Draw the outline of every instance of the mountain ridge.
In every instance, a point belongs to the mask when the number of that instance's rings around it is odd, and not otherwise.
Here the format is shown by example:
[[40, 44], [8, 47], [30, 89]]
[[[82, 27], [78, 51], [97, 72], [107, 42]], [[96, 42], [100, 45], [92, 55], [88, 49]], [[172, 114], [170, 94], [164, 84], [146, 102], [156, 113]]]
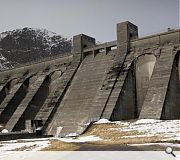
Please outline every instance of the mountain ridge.
[[49, 31], [45, 29], [39, 29], [24, 27], [24, 28], [0, 33], [0, 70], [11, 68], [15, 67], [17, 65], [31, 62], [48, 57], [50, 57], [66, 53], [70, 53], [72, 49], [72, 43], [71, 39], [68, 39], [64, 37], [53, 32]]

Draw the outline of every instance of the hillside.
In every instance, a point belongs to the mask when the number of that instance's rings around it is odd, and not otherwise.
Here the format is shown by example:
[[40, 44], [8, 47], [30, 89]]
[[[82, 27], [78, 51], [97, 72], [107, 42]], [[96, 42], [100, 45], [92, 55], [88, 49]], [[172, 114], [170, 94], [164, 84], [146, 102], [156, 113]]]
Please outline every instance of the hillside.
[[27, 28], [27, 27], [22, 29], [18, 29], [11, 31], [4, 32], [0, 34], [0, 69], [10, 68], [16, 66], [14, 65], [21, 64], [31, 62], [40, 59], [48, 57], [66, 53], [71, 52], [72, 46], [71, 40], [68, 39], [54, 33], [46, 30], [44, 29], [39, 29]]

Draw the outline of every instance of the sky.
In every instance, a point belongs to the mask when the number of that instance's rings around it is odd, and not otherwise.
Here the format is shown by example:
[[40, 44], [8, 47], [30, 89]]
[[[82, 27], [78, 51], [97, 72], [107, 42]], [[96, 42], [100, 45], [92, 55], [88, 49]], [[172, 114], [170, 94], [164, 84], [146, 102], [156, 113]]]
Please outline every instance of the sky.
[[70, 38], [74, 35], [83, 33], [96, 38], [97, 41], [102, 42], [116, 40], [116, 24], [125, 21], [129, 21], [133, 23], [138, 26], [139, 30], [139, 36], [141, 37], [161, 32], [167, 31], [167, 28], [180, 28], [180, 10], [179, 12], [180, 4], [180, 0], [0, 0], [0, 32], [17, 29], [25, 27], [39, 28], [43, 28], [64, 36]]

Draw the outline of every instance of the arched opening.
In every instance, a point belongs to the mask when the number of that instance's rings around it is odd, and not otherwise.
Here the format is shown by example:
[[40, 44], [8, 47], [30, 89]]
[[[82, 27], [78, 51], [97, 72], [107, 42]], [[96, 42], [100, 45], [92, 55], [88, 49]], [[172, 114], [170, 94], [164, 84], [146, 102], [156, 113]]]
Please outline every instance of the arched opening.
[[17, 79], [12, 79], [5, 84], [4, 85], [1, 91], [0, 92], [0, 105], [2, 103], [10, 91], [12, 85], [13, 86], [15, 81], [16, 84]]
[[[35, 117], [45, 102], [51, 91], [53, 87], [52, 85], [54, 84], [55, 85], [53, 82], [53, 80], [60, 77], [59, 75], [61, 75], [61, 71], [55, 71], [46, 76], [46, 77], [41, 85], [35, 94], [27, 107], [24, 112], [21, 116], [18, 121], [15, 125], [12, 131], [17, 131], [24, 130], [26, 127], [26, 120], [34, 120]], [[27, 91], [30, 92], [31, 92], [31, 90]]]
[[[4, 102], [0, 105], [4, 105], [1, 107], [3, 107], [3, 111], [1, 112], [0, 119], [0, 123], [4, 125], [5, 124], [6, 124], [13, 114], [18, 106], [24, 98], [26, 96], [28, 87], [29, 87], [29, 79], [32, 77], [28, 77], [23, 83], [19, 83], [16, 79], [11, 82], [11, 86], [12, 86], [10, 90], [10, 92], [7, 98], [10, 98], [10, 100], [7, 104], [7, 102], [4, 103]], [[20, 88], [19, 86], [20, 84]], [[6, 99], [4, 100], [6, 101]], [[17, 92], [14, 92], [15, 91]]]
[[152, 73], [155, 65], [156, 59], [156, 57], [152, 54], [144, 54], [137, 58], [136, 67], [136, 83], [137, 99], [137, 110], [138, 116], [139, 116], [142, 106], [144, 102], [147, 91], [148, 90], [149, 82], [151, 78]]
[[[45, 80], [43, 82], [38, 90], [29, 104], [24, 112], [21, 116], [18, 121], [14, 127], [12, 131], [20, 131], [25, 129], [25, 120], [29, 120], [33, 119], [40, 108], [43, 104], [49, 93], [49, 88], [50, 78], [48, 75]], [[28, 90], [28, 92], [31, 92], [31, 90]]]

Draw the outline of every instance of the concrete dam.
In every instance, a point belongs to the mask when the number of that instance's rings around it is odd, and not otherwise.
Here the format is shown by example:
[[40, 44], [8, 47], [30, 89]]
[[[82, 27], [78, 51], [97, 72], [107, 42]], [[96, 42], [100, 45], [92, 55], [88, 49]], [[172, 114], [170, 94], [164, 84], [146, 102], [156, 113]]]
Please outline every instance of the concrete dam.
[[73, 37], [73, 49], [72, 53], [67, 54], [19, 66], [13, 69], [7, 70], [0, 72], [0, 124], [10, 132], [26, 131], [31, 133], [39, 127], [44, 135], [53, 135], [59, 137], [74, 136], [82, 134], [88, 127], [93, 122], [103, 118], [111, 120], [150, 119], [160, 119], [164, 120], [171, 119], [180, 119], [180, 46], [180, 30], [172, 30], [159, 34], [138, 38], [138, 27], [128, 21], [117, 24], [117, 40], [96, 45], [94, 38], [83, 34], [77, 35]]

